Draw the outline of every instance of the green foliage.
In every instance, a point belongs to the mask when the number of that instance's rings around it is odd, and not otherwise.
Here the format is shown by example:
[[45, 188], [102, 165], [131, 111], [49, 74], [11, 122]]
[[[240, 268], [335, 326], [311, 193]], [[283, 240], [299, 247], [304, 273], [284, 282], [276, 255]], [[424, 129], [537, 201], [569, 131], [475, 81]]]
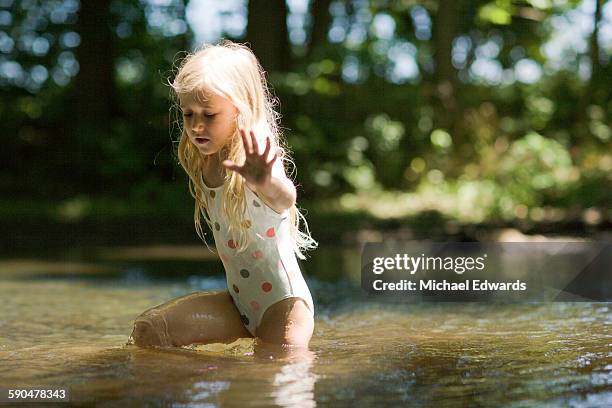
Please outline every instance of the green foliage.
[[511, 23], [511, 20], [513, 11], [513, 7], [510, 0], [496, 0], [486, 4], [479, 9], [478, 15], [481, 20], [495, 24], [502, 25], [507, 25]]
[[[543, 46], [554, 35], [553, 19], [580, 5], [578, 1], [529, 0], [521, 3], [505, 0], [458, 2], [453, 22], [457, 31], [442, 44], [446, 26], [437, 31], [439, 1], [411, 2], [334, 2], [331, 26], [334, 34], [310, 53], [299, 54], [308, 44], [294, 45], [290, 71], [267, 73], [280, 104], [282, 126], [297, 167], [296, 178], [301, 196], [312, 201], [370, 193], [375, 197], [364, 205], [375, 207], [385, 192], [394, 192], [410, 203], [379, 207], [380, 213], [432, 208], [445, 216], [477, 222], [493, 218], [510, 220], [542, 207], [611, 207], [610, 187], [612, 128], [612, 96], [608, 82], [612, 64], [602, 64], [602, 75], [592, 80], [581, 75], [590, 50], [570, 50], [565, 68], [553, 69]], [[76, 34], [76, 13], [68, 13], [64, 22], [50, 23], [51, 6], [43, 9], [37, 2], [16, 1], [10, 11], [13, 26], [2, 30], [17, 46], [2, 54], [1, 62], [16, 61], [26, 73], [43, 66], [50, 78], [39, 88], [2, 76], [0, 108], [2, 133], [6, 135], [0, 159], [7, 169], [0, 176], [0, 185], [10, 197], [60, 203], [45, 213], [66, 220], [80, 220], [105, 212], [129, 213], [129, 205], [114, 205], [122, 200], [147, 213], [164, 210], [191, 211], [183, 171], [177, 166], [171, 132], [177, 130], [169, 116], [169, 91], [163, 81], [170, 78], [181, 51], [189, 49], [192, 32], [171, 33], [184, 19], [184, 1], [178, 0], [144, 6], [137, 0], [110, 1], [110, 41], [113, 51], [114, 86], [110, 116], [99, 124], [84, 123], [74, 114], [78, 87], [73, 77], [64, 82], [74, 65], [70, 56], [78, 56], [78, 46], [66, 44], [62, 36]], [[514, 77], [519, 60], [530, 60], [542, 71], [539, 80], [528, 83], [512, 80], [488, 81], [474, 74], [478, 62], [498, 63], [505, 79]], [[438, 83], [435, 66], [441, 50], [450, 50], [454, 69], [451, 89]], [[47, 54], [39, 55], [23, 49], [31, 38], [46, 38], [50, 45]], [[152, 7], [160, 7], [173, 24], [161, 25], [146, 18]], [[390, 34], [382, 35], [375, 23], [377, 14], [394, 23]], [[400, 74], [413, 64], [416, 74], [402, 78]], [[347, 24], [353, 30], [339, 34]]]
[[612, 173], [596, 169], [581, 174], [573, 162], [567, 148], [557, 141], [546, 138], [533, 131], [512, 143], [505, 154], [491, 159], [484, 154], [475, 165], [477, 174], [483, 174], [488, 165], [487, 160], [499, 162], [487, 176], [470, 177], [466, 174], [456, 179], [447, 180], [437, 177], [432, 177], [432, 170], [420, 183], [413, 198], [421, 201], [419, 208], [434, 208], [451, 217], [467, 222], [480, 222], [491, 219], [511, 220], [518, 216], [526, 218], [529, 209], [536, 210], [546, 207], [585, 208], [594, 207], [607, 208], [612, 201]]
[[553, 140], [545, 138], [534, 132], [530, 132], [524, 137], [512, 143], [507, 153], [501, 159], [494, 180], [501, 186], [504, 193], [500, 199], [510, 201], [514, 204], [521, 204], [529, 207], [542, 205], [547, 201], [554, 202], [553, 197], [562, 195], [571, 183], [570, 177], [572, 164], [570, 154], [564, 146]]

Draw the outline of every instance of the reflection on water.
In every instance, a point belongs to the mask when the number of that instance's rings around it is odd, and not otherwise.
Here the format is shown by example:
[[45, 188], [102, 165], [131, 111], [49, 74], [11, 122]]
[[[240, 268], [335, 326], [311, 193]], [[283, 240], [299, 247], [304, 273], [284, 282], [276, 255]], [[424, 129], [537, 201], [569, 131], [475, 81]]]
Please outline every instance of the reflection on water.
[[312, 372], [313, 360], [288, 363], [280, 367], [280, 371], [274, 375], [273, 384], [275, 388], [272, 393], [275, 403], [281, 406], [295, 406], [312, 407], [316, 406], [314, 390], [318, 376]]
[[244, 338], [228, 345], [217, 344], [158, 350], [125, 346], [134, 318], [147, 308], [192, 291], [220, 288], [225, 284], [217, 263], [203, 258], [188, 261], [184, 251], [178, 259], [139, 261], [132, 251], [129, 259], [105, 258], [0, 261], [0, 387], [70, 387], [72, 401], [99, 406], [298, 406], [302, 407], [329, 406], [496, 406], [527, 407], [539, 405], [590, 407], [612, 405], [612, 306], [606, 303], [496, 304], [378, 304], [364, 299], [358, 286], [359, 273], [338, 271], [338, 257], [342, 256], [345, 270], [354, 270], [355, 253], [328, 255], [327, 265], [320, 259], [308, 265], [309, 281], [317, 306], [317, 321], [310, 350], [289, 350], [282, 354]]

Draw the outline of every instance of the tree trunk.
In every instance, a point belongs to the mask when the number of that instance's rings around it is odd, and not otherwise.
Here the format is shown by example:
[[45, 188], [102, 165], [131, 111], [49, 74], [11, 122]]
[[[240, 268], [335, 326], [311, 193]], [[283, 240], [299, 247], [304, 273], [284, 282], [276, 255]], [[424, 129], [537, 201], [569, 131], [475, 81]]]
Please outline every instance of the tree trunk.
[[592, 68], [591, 77], [589, 83], [589, 88], [591, 91], [595, 88], [596, 82], [600, 77], [603, 70], [600, 57], [600, 49], [598, 41], [599, 27], [602, 16], [602, 12], [603, 0], [596, 0], [596, 9], [594, 15], [594, 26], [590, 41], [590, 56]]
[[108, 125], [109, 121], [113, 115], [114, 98], [113, 94], [114, 86], [114, 64], [113, 41], [110, 23], [110, 0], [101, 0], [97, 2], [82, 1], [78, 17], [77, 29], [81, 38], [81, 43], [77, 50], [76, 55], [79, 65], [79, 72], [75, 81], [75, 118], [80, 127], [86, 127], [94, 126], [103, 128]]
[[114, 90], [114, 64], [113, 39], [110, 22], [110, 6], [111, 0], [101, 0], [97, 2], [89, 1], [81, 1], [78, 16], [77, 30], [81, 38], [81, 42], [76, 51], [76, 57], [79, 64], [79, 71], [75, 80], [74, 97], [72, 106], [74, 121], [72, 125], [72, 138], [75, 151], [72, 159], [78, 168], [78, 172], [74, 176], [83, 191], [98, 192], [101, 182], [98, 171], [100, 163], [103, 159], [101, 147], [103, 143], [112, 137], [110, 125], [114, 114], [115, 101]]
[[437, 106], [436, 125], [449, 130], [452, 128], [456, 118], [457, 106], [455, 95], [457, 83], [456, 76], [456, 71], [452, 64], [452, 44], [456, 34], [458, 9], [456, 0], [439, 0], [438, 7], [436, 14], [433, 18], [432, 37], [434, 49], [434, 61], [435, 65], [434, 84], [434, 98]]
[[312, 18], [312, 23], [309, 43], [306, 55], [306, 60], [311, 59], [314, 51], [327, 41], [327, 35], [331, 21], [331, 15], [329, 10], [331, 2], [331, 0], [312, 0], [310, 13]]
[[292, 64], [291, 52], [288, 37], [287, 23], [286, 23], [288, 11], [285, 0], [274, 0], [264, 1], [250, 0], [248, 3], [248, 18], [246, 39], [250, 44], [251, 48], [259, 60], [263, 67], [267, 72], [276, 71], [285, 71], [289, 70]]
[[[603, 70], [600, 58], [600, 50], [598, 40], [598, 26], [601, 21], [603, 0], [596, 0], [596, 7], [593, 19], [594, 26], [589, 43], [589, 54], [591, 62], [591, 75], [580, 96], [576, 113], [575, 130], [579, 140], [588, 136], [588, 127], [585, 125], [588, 120], [587, 112], [588, 106], [593, 102], [593, 95], [595, 91], [602, 74]], [[574, 142], [578, 144], [578, 140]]]

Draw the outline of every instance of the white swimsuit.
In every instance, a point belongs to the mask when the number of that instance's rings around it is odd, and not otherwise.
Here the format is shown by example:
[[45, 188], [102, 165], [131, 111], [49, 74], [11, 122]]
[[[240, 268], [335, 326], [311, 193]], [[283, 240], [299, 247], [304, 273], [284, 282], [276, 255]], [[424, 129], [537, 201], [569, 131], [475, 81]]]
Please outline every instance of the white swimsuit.
[[208, 204], [208, 214], [212, 224], [216, 248], [225, 268], [228, 290], [241, 316], [241, 321], [254, 337], [264, 313], [270, 306], [286, 298], [295, 297], [303, 299], [314, 317], [314, 307], [311, 294], [301, 272], [291, 243], [289, 224], [289, 210], [279, 214], [269, 207], [252, 191], [245, 185], [245, 195], [246, 203], [245, 220], [251, 221], [247, 231], [251, 234], [249, 245], [245, 251], [238, 253], [236, 238], [228, 234], [228, 223], [222, 208], [222, 186], [215, 188], [204, 186]]

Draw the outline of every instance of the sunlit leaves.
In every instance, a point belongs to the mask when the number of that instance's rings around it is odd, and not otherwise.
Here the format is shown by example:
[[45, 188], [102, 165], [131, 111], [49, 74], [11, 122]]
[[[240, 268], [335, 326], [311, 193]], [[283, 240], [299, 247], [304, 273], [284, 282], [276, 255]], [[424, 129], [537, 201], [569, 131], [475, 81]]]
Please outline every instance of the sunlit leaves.
[[496, 0], [481, 7], [478, 12], [478, 17], [483, 21], [488, 22], [494, 24], [502, 25], [506, 25], [510, 24], [512, 17], [513, 7], [510, 0]]

